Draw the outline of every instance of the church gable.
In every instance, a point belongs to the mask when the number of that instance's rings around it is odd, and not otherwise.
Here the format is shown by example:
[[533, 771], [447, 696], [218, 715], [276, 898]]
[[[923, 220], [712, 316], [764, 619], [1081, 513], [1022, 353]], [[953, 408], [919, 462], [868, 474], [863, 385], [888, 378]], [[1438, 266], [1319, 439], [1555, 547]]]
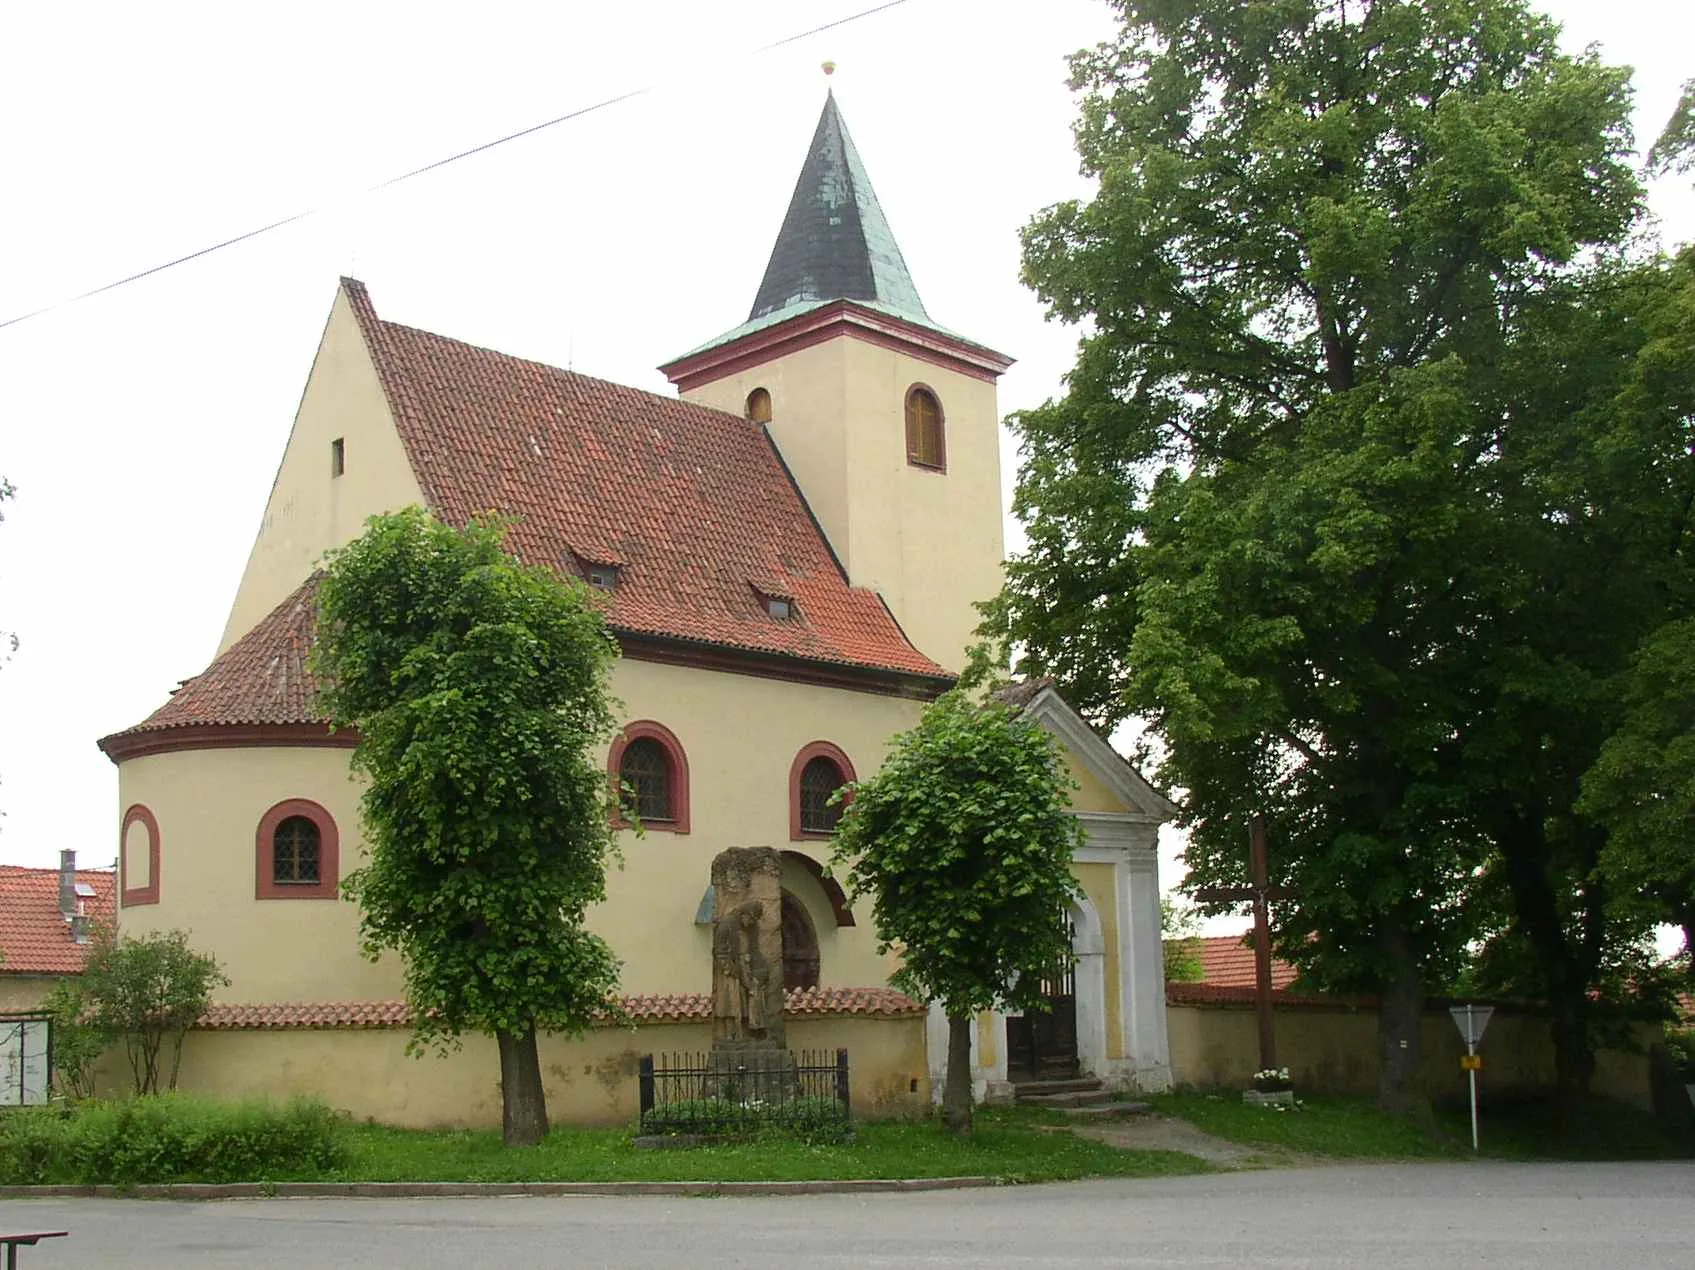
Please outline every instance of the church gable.
[[344, 287], [337, 295], [323, 333], [238, 591], [218, 648], [223, 653], [296, 589], [318, 564], [324, 552], [357, 537], [369, 516], [423, 501], [423, 495], [401, 442], [349, 290]]

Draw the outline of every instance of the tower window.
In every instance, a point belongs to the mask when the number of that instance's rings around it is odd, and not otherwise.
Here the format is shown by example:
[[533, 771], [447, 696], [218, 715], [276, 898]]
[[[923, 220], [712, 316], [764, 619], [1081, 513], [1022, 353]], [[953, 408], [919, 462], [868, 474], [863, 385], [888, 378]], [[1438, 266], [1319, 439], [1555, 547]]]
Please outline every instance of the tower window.
[[925, 387], [913, 387], [907, 395], [905, 407], [905, 424], [907, 459], [910, 464], [945, 471], [946, 459], [944, 421], [938, 398]]
[[763, 424], [769, 423], [772, 418], [772, 400], [770, 392], [765, 387], [756, 387], [746, 397], [746, 417], [753, 422]]
[[282, 820], [273, 833], [273, 883], [277, 885], [317, 885], [321, 882], [320, 855], [321, 838], [318, 826], [305, 816], [293, 815]]
[[331, 443], [331, 478], [341, 477], [345, 471], [345, 439], [337, 437]]
[[260, 820], [256, 837], [256, 898], [262, 900], [334, 900], [338, 898], [339, 872], [339, 834], [333, 817], [323, 806], [306, 799], [288, 799], [272, 807]]

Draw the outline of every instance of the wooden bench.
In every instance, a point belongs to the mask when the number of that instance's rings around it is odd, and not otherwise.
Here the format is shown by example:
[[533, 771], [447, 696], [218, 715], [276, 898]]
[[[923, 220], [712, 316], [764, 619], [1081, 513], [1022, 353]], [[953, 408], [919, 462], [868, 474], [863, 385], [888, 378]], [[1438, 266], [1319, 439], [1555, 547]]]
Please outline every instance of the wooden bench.
[[6, 1249], [5, 1262], [5, 1270], [17, 1270], [17, 1251], [19, 1246], [35, 1246], [40, 1240], [67, 1236], [69, 1232], [64, 1230], [21, 1234], [0, 1234], [0, 1245]]

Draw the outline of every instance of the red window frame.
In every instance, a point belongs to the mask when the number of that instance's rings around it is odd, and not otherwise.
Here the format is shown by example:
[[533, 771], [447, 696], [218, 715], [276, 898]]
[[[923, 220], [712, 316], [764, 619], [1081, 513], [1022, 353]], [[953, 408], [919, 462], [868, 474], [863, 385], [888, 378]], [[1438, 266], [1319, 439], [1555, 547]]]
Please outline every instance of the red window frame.
[[[296, 798], [282, 801], [270, 808], [259, 821], [256, 833], [256, 900], [333, 900], [338, 898], [339, 878], [339, 832], [333, 816], [317, 802]], [[274, 872], [275, 830], [285, 820], [296, 815], [314, 822], [319, 831], [319, 882], [312, 884], [276, 883]]]

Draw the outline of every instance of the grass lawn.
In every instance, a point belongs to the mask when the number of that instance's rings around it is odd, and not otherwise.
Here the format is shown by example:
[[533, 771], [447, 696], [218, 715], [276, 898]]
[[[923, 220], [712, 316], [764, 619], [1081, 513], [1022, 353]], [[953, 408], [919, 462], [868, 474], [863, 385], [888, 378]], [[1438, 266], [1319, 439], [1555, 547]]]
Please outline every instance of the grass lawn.
[[671, 1150], [637, 1150], [628, 1131], [557, 1128], [536, 1148], [507, 1150], [495, 1131], [414, 1131], [362, 1125], [349, 1128], [350, 1163], [325, 1180], [368, 1181], [762, 1181], [986, 1176], [1011, 1183], [1113, 1176], [1158, 1176], [1212, 1171], [1209, 1165], [1190, 1156], [1167, 1151], [1128, 1151], [1037, 1127], [1040, 1120], [1011, 1110], [980, 1113], [975, 1133], [966, 1140], [955, 1140], [935, 1122], [874, 1122], [859, 1125], [855, 1142], [837, 1145], [812, 1145], [776, 1138], [740, 1144]]
[[[1328, 1158], [1381, 1159], [1462, 1159], [1471, 1157], [1469, 1111], [1464, 1107], [1438, 1109], [1432, 1125], [1379, 1112], [1369, 1098], [1307, 1097], [1300, 1108], [1283, 1112], [1245, 1105], [1236, 1094], [1173, 1093], [1147, 1099], [1162, 1113], [1184, 1119], [1205, 1131], [1234, 1142]], [[1646, 1113], [1628, 1105], [1597, 1098], [1581, 1108], [1564, 1137], [1556, 1133], [1552, 1104], [1537, 1102], [1480, 1104], [1480, 1155], [1491, 1158], [1605, 1160], [1685, 1158], [1695, 1155], [1695, 1143], [1677, 1142]]]

